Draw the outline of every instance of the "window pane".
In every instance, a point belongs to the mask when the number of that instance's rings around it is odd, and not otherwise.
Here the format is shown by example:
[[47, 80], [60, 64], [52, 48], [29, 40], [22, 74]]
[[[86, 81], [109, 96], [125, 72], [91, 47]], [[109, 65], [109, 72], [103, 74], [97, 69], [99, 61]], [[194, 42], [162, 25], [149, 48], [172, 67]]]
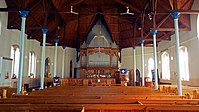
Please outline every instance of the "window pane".
[[148, 63], [148, 76], [152, 81], [152, 74], [151, 70], [155, 69], [154, 68], [154, 60], [151, 58], [149, 58]]
[[181, 79], [187, 81], [189, 81], [189, 72], [188, 59], [188, 55], [187, 48], [185, 47], [181, 47], [180, 50], [180, 69]]
[[162, 61], [162, 79], [170, 80], [170, 63], [169, 54], [166, 52], [164, 52], [161, 57]]
[[30, 78], [34, 78], [35, 77], [35, 73], [36, 69], [35, 71], [36, 67], [35, 64], [36, 62], [35, 53], [31, 51], [29, 54], [29, 70], [28, 75]]

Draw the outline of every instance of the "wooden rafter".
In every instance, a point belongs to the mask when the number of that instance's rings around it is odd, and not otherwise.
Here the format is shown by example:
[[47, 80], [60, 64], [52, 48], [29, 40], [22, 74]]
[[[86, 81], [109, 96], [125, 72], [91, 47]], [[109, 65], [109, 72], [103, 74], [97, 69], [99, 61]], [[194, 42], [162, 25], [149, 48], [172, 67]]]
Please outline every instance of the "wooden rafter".
[[[171, 14], [168, 14], [164, 19], [160, 21], [156, 28], [158, 28], [169, 18]], [[150, 31], [146, 34], [145, 38], [146, 38], [151, 34]]]
[[173, 0], [168, 0], [172, 11], [173, 9], [174, 11]]
[[183, 5], [179, 8], [182, 9], [187, 5], [188, 2], [189, 4], [190, 0], [187, 0], [187, 1], [183, 3]]
[[[40, 0], [36, 1], [30, 0], [31, 1], [23, 0], [18, 0], [14, 1], [6, 0], [8, 8], [0, 8], [0, 12], [9, 12], [9, 28], [14, 28], [10, 26], [20, 29], [20, 20], [21, 18], [18, 12], [19, 8], [16, 4], [14, 7], [13, 3], [17, 3], [20, 7], [20, 9], [24, 9], [21, 6], [26, 7], [30, 12], [27, 18], [27, 34], [40, 41], [42, 41], [41, 36], [42, 38], [41, 27], [49, 27], [47, 42], [54, 42], [50, 40], [53, 40], [57, 34], [61, 35], [60, 44], [67, 44], [67, 46], [76, 48], [80, 46], [82, 41], [86, 39], [87, 35], [95, 22], [93, 22], [92, 17], [99, 12], [105, 17], [103, 23], [107, 23], [107, 25], [110, 30], [110, 34], [112, 34], [113, 41], [115, 41], [121, 48], [130, 46], [138, 44], [140, 39], [144, 39], [146, 42], [146, 44], [151, 44], [152, 40], [149, 39], [151, 27], [160, 31], [157, 36], [158, 39], [163, 40], [170, 37], [173, 31], [174, 33], [174, 28], [170, 27], [173, 23], [173, 19], [171, 18], [171, 14], [173, 11], [177, 11], [181, 13], [179, 20], [179, 27], [180, 31], [185, 31], [190, 30], [190, 19], [188, 14], [199, 14], [199, 10], [190, 10], [193, 2], [193, 0], [144, 0], [144, 4], [141, 0], [134, 0], [104, 0], [95, 2], [83, 0]], [[136, 14], [133, 16], [127, 15], [121, 17], [119, 11], [122, 6], [128, 6], [132, 12]], [[66, 12], [70, 12], [70, 7], [72, 4], [74, 7], [74, 11], [79, 13], [78, 17], [76, 15], [68, 20], [68, 18], [73, 14], [66, 14]], [[148, 13], [152, 13], [153, 20], [151, 22], [148, 18]], [[57, 28], [57, 25], [60, 25], [61, 29], [56, 32]], [[116, 9], [116, 12], [111, 10], [112, 9]], [[142, 28], [141, 33], [140, 31], [140, 27]], [[169, 22], [166, 25], [165, 22]]]
[[[173, 28], [151, 28], [151, 30], [157, 30], [163, 32], [168, 32], [175, 31], [175, 29]], [[187, 31], [189, 29], [187, 28], [179, 28], [179, 31]]]
[[178, 5], [177, 0], [173, 0], [173, 6], [175, 11], [178, 10]]
[[66, 4], [68, 5], [63, 5], [61, 9], [61, 10], [65, 10], [66, 9], [71, 7], [69, 6], [74, 6], [84, 1], [85, 0], [71, 0], [71, 2], [69, 3]]

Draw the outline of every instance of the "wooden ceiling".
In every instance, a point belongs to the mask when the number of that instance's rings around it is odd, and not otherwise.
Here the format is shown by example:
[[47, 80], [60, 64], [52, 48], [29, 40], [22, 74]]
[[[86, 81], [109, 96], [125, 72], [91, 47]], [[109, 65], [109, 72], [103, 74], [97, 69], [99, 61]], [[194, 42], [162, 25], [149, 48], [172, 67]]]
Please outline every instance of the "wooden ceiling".
[[[194, 0], [5, 0], [8, 8], [0, 8], [0, 12], [9, 12], [7, 29], [20, 29], [21, 23], [21, 17], [18, 11], [22, 9], [30, 10], [30, 12], [26, 20], [26, 34], [28, 35], [28, 39], [36, 39], [42, 43], [42, 33], [41, 29], [46, 27], [50, 30], [47, 34], [47, 45], [54, 45], [54, 41], [56, 38], [60, 38], [59, 45], [64, 45], [75, 48], [79, 48], [81, 44], [85, 41], [89, 33], [99, 17], [98, 15], [101, 14], [102, 21], [105, 26], [109, 29], [112, 40], [116, 42], [119, 47], [122, 48], [130, 47], [134, 45], [140, 45], [140, 40], [143, 39], [145, 40], [145, 45], [150, 45], [153, 43], [152, 36], [150, 32], [152, 28], [158, 29], [157, 38], [158, 43], [163, 40], [170, 40], [172, 34], [174, 34], [174, 30], [173, 19], [171, 15], [172, 11], [177, 11], [181, 12], [179, 20], [179, 26], [180, 30], [186, 31], [191, 30], [190, 23], [190, 13], [193, 12], [191, 8], [193, 4]], [[135, 15], [119, 15], [122, 13], [126, 12], [126, 7], [128, 6], [130, 10]], [[77, 15], [70, 13], [70, 7], [73, 6], [73, 11], [79, 13]], [[151, 18], [149, 17], [151, 14]]]

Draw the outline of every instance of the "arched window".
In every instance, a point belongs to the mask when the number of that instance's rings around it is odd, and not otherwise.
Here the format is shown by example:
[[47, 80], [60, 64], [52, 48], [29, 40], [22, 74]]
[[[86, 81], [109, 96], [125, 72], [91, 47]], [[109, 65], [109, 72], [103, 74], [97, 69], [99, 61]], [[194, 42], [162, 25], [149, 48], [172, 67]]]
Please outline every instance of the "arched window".
[[152, 70], [154, 70], [154, 62], [153, 58], [149, 58], [148, 63], [148, 78], [149, 76], [152, 81]]
[[32, 50], [29, 54], [29, 67], [28, 76], [31, 78], [35, 78], [36, 68], [36, 57], [34, 52]]
[[187, 48], [183, 46], [181, 47], [180, 48], [180, 55], [179, 53], [180, 57], [180, 70], [181, 78], [182, 80], [189, 81], [189, 72], [188, 59], [188, 55]]
[[161, 57], [162, 63], [162, 79], [170, 80], [170, 63], [169, 54], [167, 52], [163, 52], [165, 53], [162, 53]]
[[[45, 77], [51, 77], [50, 69], [51, 61], [49, 57], [48, 56], [45, 60]], [[52, 64], [53, 66], [53, 63]]]
[[19, 46], [18, 45], [15, 45], [11, 46], [11, 56], [10, 56], [12, 60], [13, 58], [12, 65], [12, 71], [11, 76], [12, 74], [11, 78], [18, 78], [19, 63], [20, 55]]

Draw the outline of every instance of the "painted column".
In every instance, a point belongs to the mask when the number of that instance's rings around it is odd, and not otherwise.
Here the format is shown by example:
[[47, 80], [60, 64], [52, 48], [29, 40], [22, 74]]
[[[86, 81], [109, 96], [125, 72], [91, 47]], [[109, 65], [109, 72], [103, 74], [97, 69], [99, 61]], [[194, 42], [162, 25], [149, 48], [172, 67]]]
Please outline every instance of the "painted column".
[[175, 39], [176, 43], [175, 41], [176, 47], [175, 45], [176, 51], [176, 69], [178, 81], [178, 95], [180, 95], [181, 97], [182, 93], [182, 84], [181, 80], [180, 67], [179, 51], [179, 33], [178, 22], [178, 18], [180, 14], [179, 12], [174, 12], [173, 11], [172, 16], [174, 19], [175, 34]]
[[43, 34], [43, 40], [42, 47], [42, 51], [41, 64], [41, 73], [40, 86], [41, 89], [44, 89], [44, 80], [45, 66], [45, 51], [46, 39], [46, 35], [48, 31], [48, 29], [47, 28], [43, 28], [42, 30]]
[[145, 67], [144, 62], [144, 48], [143, 43], [144, 45], [144, 40], [140, 40], [141, 46], [141, 58], [142, 72], [142, 86], [145, 86], [144, 77], [145, 77], [144, 72], [144, 65]]
[[18, 79], [17, 94], [20, 94], [21, 93], [22, 85], [22, 81], [23, 71], [24, 57], [24, 44], [25, 38], [24, 40], [25, 36], [25, 28], [26, 16], [28, 15], [29, 11], [25, 10], [23, 10], [19, 11], [19, 12], [22, 18], [21, 26], [20, 41], [20, 55], [19, 66]]
[[59, 40], [57, 37], [55, 40], [55, 48], [54, 61], [54, 76], [55, 78], [57, 74], [56, 74], [57, 60], [57, 48]]
[[62, 59], [62, 78], [64, 78], [64, 71], [65, 59], [65, 50], [66, 46], [62, 46], [63, 50]]
[[136, 67], [137, 69], [136, 64], [136, 46], [133, 46], [133, 54], [134, 60], [133, 58], [134, 64], [134, 69], [133, 67], [134, 71], [134, 86], [136, 86]]
[[154, 89], [157, 90], [158, 90], [158, 81], [157, 68], [158, 70], [157, 65], [157, 55], [156, 42], [156, 38], [157, 30], [151, 30], [151, 32], [153, 36], [153, 43], [154, 57], [154, 74], [155, 80]]

